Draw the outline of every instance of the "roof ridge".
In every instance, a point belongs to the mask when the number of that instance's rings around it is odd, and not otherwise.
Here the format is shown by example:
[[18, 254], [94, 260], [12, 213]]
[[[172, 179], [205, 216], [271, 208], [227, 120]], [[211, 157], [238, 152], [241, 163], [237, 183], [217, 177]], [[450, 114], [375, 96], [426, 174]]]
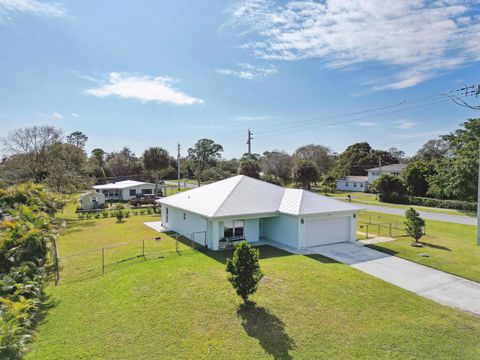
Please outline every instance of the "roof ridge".
[[304, 190], [302, 189], [300, 189], [301, 194], [300, 199], [299, 205], [298, 208], [298, 215], [300, 215], [301, 214], [302, 204], [303, 206]]
[[237, 188], [240, 183], [244, 178], [243, 175], [238, 175], [234, 176], [227, 179], [231, 179], [237, 177], [238, 177], [239, 180], [237, 182], [232, 188], [227, 195], [220, 204], [215, 211], [210, 217], [215, 217], [218, 212], [223, 205], [229, 198], [232, 194], [235, 189]]

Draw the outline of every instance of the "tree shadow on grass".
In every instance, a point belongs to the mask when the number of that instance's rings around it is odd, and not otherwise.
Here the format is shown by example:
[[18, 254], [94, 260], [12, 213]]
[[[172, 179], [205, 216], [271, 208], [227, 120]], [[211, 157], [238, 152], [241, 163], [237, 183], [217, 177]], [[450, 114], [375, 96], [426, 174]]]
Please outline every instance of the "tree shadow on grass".
[[68, 220], [67, 223], [67, 227], [64, 231], [63, 233], [64, 235], [72, 233], [79, 232], [83, 231], [85, 228], [92, 227], [96, 225], [96, 221], [92, 220]]
[[425, 242], [421, 241], [423, 242], [420, 242], [422, 245], [428, 248], [432, 248], [442, 250], [449, 251], [453, 251], [450, 248], [443, 246], [429, 243]]
[[397, 254], [398, 252], [394, 250], [387, 248], [382, 247], [377, 245], [369, 244], [365, 245], [363, 246], [365, 246], [372, 249], [388, 254], [393, 256]]
[[282, 320], [262, 307], [257, 307], [253, 302], [248, 302], [248, 303], [240, 305], [237, 311], [238, 316], [242, 319], [242, 325], [248, 336], [256, 338], [265, 351], [276, 359], [292, 359], [292, 358], [289, 352], [295, 348], [295, 344], [285, 331], [285, 325]]

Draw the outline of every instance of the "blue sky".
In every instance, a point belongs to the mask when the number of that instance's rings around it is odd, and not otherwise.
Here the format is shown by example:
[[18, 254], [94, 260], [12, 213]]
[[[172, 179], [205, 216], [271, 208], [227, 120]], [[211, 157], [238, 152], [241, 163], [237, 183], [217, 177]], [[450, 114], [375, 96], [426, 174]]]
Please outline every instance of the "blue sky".
[[384, 1], [301, 1], [248, 0], [244, 1], [70, 1], [0, 0], [0, 137], [17, 127], [48, 124], [62, 128], [66, 134], [79, 129], [89, 136], [87, 151], [99, 147], [111, 152], [127, 145], [139, 155], [148, 146], [163, 146], [174, 154], [178, 140], [185, 150], [199, 138], [209, 137], [224, 145], [226, 157], [238, 157], [246, 151], [246, 132], [249, 127], [254, 132], [253, 151], [258, 153], [274, 149], [293, 151], [302, 144], [314, 143], [324, 145], [339, 153], [354, 142], [366, 141], [378, 148], [398, 147], [411, 155], [427, 140], [454, 129], [465, 119], [476, 115], [474, 111], [457, 106], [440, 94], [480, 80], [480, 7], [477, 1], [392, 1], [387, 7]]

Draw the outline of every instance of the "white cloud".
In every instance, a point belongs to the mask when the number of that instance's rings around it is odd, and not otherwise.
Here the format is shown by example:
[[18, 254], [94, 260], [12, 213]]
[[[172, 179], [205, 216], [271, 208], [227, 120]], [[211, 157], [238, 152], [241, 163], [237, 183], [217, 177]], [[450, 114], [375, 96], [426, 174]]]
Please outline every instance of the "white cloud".
[[79, 117], [81, 116], [77, 113], [71, 113], [71, 116], [74, 117]]
[[22, 13], [27, 13], [35, 15], [45, 16], [52, 17], [62, 17], [66, 16], [66, 11], [64, 7], [57, 2], [49, 2], [33, 0], [0, 0], [0, 21], [10, 19], [10, 16], [15, 14]]
[[247, 63], [237, 63], [237, 69], [226, 68], [216, 69], [217, 72], [224, 75], [228, 75], [237, 77], [242, 79], [251, 80], [261, 80], [265, 78], [278, 72], [277, 68], [273, 65], [270, 64], [262, 66], [254, 65]]
[[273, 116], [267, 115], [263, 116], [237, 116], [233, 118], [234, 120], [239, 121], [247, 122], [262, 121], [269, 120], [273, 118]]
[[63, 115], [57, 112], [51, 113], [53, 114], [49, 114], [38, 112], [36, 112], [33, 114], [42, 117], [51, 119], [55, 119], [60, 120], [64, 118]]
[[86, 89], [84, 93], [98, 97], [117, 96], [123, 98], [131, 98], [145, 102], [152, 101], [168, 103], [178, 105], [186, 105], [203, 104], [204, 100], [190, 96], [179, 90], [173, 87], [174, 79], [166, 77], [153, 77], [145, 75], [141, 75], [112, 72], [108, 74], [106, 81], [94, 79], [100, 86], [96, 88]]
[[415, 126], [416, 124], [415, 122], [408, 120], [400, 120], [395, 122], [396, 126], [396, 128], [401, 129], [409, 129]]
[[399, 89], [413, 86], [448, 71], [480, 60], [480, 17], [473, 15], [477, 1], [463, 0], [440, 1], [420, 0], [389, 0], [351, 1], [327, 0], [323, 2], [307, 1], [287, 1], [285, 5], [278, 5], [272, 0], [243, 0], [232, 9], [230, 19], [225, 25], [232, 25], [248, 33], [258, 34], [257, 40], [239, 46], [251, 50], [256, 57], [268, 60], [286, 60], [293, 61], [310, 58], [321, 58], [323, 67], [337, 69], [362, 64], [385, 65], [392, 74], [387, 80], [378, 80], [383, 83], [375, 87], [376, 90], [387, 89]]
[[436, 130], [432, 131], [425, 131], [412, 133], [404, 134], [393, 134], [392, 137], [402, 139], [410, 139], [426, 137], [438, 136], [442, 134], [448, 133], [451, 131], [449, 130]]
[[376, 122], [366, 121], [358, 121], [360, 122], [356, 122], [356, 124], [362, 127], [369, 127], [376, 126], [377, 124]]

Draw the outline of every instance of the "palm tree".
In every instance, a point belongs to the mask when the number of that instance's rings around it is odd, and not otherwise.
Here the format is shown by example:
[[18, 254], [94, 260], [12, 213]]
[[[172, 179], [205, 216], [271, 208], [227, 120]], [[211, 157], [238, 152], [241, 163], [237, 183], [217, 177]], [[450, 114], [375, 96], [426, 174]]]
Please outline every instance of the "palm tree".
[[168, 168], [169, 166], [170, 157], [168, 151], [160, 147], [152, 147], [144, 151], [143, 157], [143, 161], [144, 167], [147, 171], [151, 171], [155, 176], [155, 196], [157, 195], [159, 178], [161, 171]]

